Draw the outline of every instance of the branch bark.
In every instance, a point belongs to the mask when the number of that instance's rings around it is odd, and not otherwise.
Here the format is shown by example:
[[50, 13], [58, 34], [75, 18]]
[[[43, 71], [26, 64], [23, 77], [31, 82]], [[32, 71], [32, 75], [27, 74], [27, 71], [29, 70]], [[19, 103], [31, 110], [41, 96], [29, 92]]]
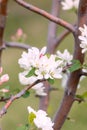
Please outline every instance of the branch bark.
[[27, 49], [31, 48], [31, 46], [24, 43], [14, 42], [8, 42], [4, 41], [5, 48], [6, 47], [10, 47], [22, 49], [28, 50]]
[[18, 4], [29, 10], [38, 14], [42, 16], [55, 23], [58, 24], [63, 27], [67, 29], [73, 33], [75, 32], [75, 30], [73, 26], [74, 25], [72, 25], [65, 21], [52, 15], [45, 11], [39, 8], [37, 8], [37, 7], [25, 2], [22, 0], [15, 0]]
[[1, 65], [1, 61], [2, 49], [4, 49], [3, 38], [5, 26], [6, 22], [7, 10], [7, 6], [8, 0], [1, 0], [0, 3], [0, 67]]
[[[55, 46], [57, 42], [56, 38], [57, 28], [57, 24], [53, 23], [55, 22], [50, 22], [49, 24], [48, 33], [47, 44], [48, 42], [47, 47], [47, 51], [50, 53], [54, 53], [55, 51]], [[51, 15], [56, 16], [54, 17], [59, 17], [60, 5], [60, 1], [56, 0], [52, 0], [52, 6]]]
[[38, 80], [33, 83], [29, 86], [27, 86], [18, 93], [16, 95], [12, 95], [5, 105], [4, 106], [0, 111], [0, 117], [1, 117], [6, 113], [8, 108], [11, 106], [12, 102], [16, 100], [17, 99], [21, 98], [25, 93], [26, 91], [30, 89], [35, 85], [40, 82], [44, 81], [44, 79], [42, 80]]
[[[64, 123], [71, 108], [74, 101], [75, 96], [77, 88], [77, 86], [79, 82], [81, 70], [78, 70], [70, 74], [70, 76], [68, 80], [66, 88], [64, 94], [60, 107], [54, 118], [54, 130], [60, 130], [62, 127], [63, 123]], [[84, 60], [84, 56], [81, 52], [81, 49], [79, 45], [80, 43], [79, 38], [78, 40], [78, 36], [80, 33], [78, 29], [81, 26], [83, 26], [83, 24], [87, 24], [87, 0], [80, 0], [79, 8], [78, 13], [78, 27], [74, 35], [75, 42], [74, 51], [73, 57], [74, 59], [78, 59], [81, 63], [82, 65]]]

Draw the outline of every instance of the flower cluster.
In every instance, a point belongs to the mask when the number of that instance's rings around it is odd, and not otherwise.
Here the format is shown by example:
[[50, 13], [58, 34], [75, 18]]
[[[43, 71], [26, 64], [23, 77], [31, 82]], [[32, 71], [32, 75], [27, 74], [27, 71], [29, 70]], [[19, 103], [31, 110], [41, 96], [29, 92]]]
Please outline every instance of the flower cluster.
[[82, 53], [85, 53], [87, 50], [87, 25], [84, 24], [82, 29], [82, 27], [79, 28], [80, 32], [81, 30], [81, 35], [78, 37], [81, 41], [80, 47], [82, 48]]
[[78, 8], [79, 0], [65, 0], [61, 2], [62, 8], [64, 10], [69, 10], [75, 8], [73, 9], [77, 9]]
[[[58, 50], [56, 55], [52, 55], [46, 54], [46, 47], [43, 47], [40, 51], [38, 48], [34, 47], [33, 47], [29, 49], [28, 48], [28, 52], [23, 52], [22, 56], [18, 61], [19, 65], [25, 70], [21, 73], [19, 73], [19, 79], [20, 83], [24, 85], [28, 85], [31, 84], [37, 80], [41, 80], [43, 79], [47, 80], [52, 79], [50, 80], [57, 79], [61, 79], [62, 77], [62, 75], [63, 67], [71, 63], [72, 57], [68, 51], [66, 50], [62, 53], [59, 51]], [[39, 87], [38, 86], [39, 90], [38, 93], [43, 92], [44, 89], [44, 87]], [[37, 87], [33, 87], [33, 89], [36, 89]], [[43, 93], [41, 94], [44, 95]], [[39, 85], [41, 86], [41, 84]]]
[[[30, 114], [35, 115], [32, 117], [34, 118], [30, 120], [33, 120], [34, 123], [37, 128], [41, 128], [43, 130], [53, 130], [53, 128], [52, 128], [54, 124], [54, 122], [53, 124], [50, 118], [51, 117], [48, 117], [46, 112], [42, 110], [38, 110], [37, 112], [29, 106], [28, 107], [29, 116]], [[31, 116], [30, 117], [31, 119]]]

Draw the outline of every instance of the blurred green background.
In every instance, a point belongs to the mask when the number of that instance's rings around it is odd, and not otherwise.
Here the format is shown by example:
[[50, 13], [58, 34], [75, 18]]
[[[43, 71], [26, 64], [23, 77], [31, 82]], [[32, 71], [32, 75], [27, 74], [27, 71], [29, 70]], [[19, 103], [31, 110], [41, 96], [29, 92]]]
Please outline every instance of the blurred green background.
[[[32, 46], [40, 47], [41, 48], [45, 45], [47, 44], [47, 39], [48, 27], [49, 21], [42, 17], [37, 14], [35, 14], [28, 10], [23, 8], [13, 1], [9, 0], [8, 7], [8, 13], [6, 27], [4, 35], [4, 39], [7, 41], [9, 41], [11, 40], [11, 36], [15, 33], [18, 28], [22, 28], [25, 33], [27, 34], [27, 38], [26, 43]], [[34, 93], [32, 92], [29, 98], [26, 99], [22, 98], [19, 99], [13, 102], [13, 103], [8, 110], [7, 114], [2, 117], [2, 119], [0, 119], [0, 124], [2, 128], [2, 130], [16, 130], [16, 129], [19, 124], [23, 124], [27, 123], [28, 114], [27, 110], [27, 106], [30, 106], [37, 110], [38, 109], [39, 99], [35, 97]], [[8, 83], [12, 91], [18, 87], [19, 87], [21, 90], [23, 86], [21, 86], [18, 80], [18, 74], [21, 70], [18, 64], [18, 59], [20, 58], [23, 51], [24, 50], [20, 49], [7, 48], [3, 51], [2, 60], [2, 65], [4, 69], [4, 73], [8, 73], [10, 77], [10, 81]], [[87, 110], [87, 102], [86, 102], [79, 104], [76, 102], [75, 102], [69, 114], [70, 120], [66, 120], [66, 121], [62, 129], [63, 130], [86, 130], [87, 128], [87, 114], [86, 116]], [[60, 103], [61, 99], [63, 95], [63, 90], [61, 86], [61, 81], [57, 81], [54, 86], [58, 87], [58, 91], [55, 91], [51, 92], [50, 101], [48, 111], [48, 113], [52, 118], [55, 113]], [[27, 2], [29, 2], [49, 12], [50, 12], [51, 6], [51, 1], [49, 0], [45, 1], [37, 0], [27, 0]], [[62, 52], [66, 47], [72, 54], [73, 50], [73, 39], [72, 35], [69, 35], [61, 44], [58, 49], [60, 49]], [[76, 20], [76, 15], [73, 13], [64, 11], [60, 13], [60, 17], [70, 22], [74, 23]], [[81, 88], [76, 92], [80, 94], [84, 92], [86, 88], [86, 79], [82, 82], [81, 83]], [[58, 34], [64, 29], [59, 26], [58, 29]], [[5, 104], [1, 102], [0, 107], [1, 107]]]

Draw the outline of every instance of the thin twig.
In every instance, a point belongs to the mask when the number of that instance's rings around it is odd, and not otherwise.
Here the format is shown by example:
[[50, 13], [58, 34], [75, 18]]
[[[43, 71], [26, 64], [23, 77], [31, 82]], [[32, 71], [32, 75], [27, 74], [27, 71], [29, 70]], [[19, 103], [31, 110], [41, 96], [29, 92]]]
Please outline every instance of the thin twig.
[[67, 29], [73, 33], [75, 32], [75, 30], [72, 24], [69, 23], [61, 19], [56, 17], [45, 11], [39, 8], [37, 8], [37, 7], [30, 4], [22, 0], [15, 0], [18, 4], [31, 11], [41, 15], [42, 16], [53, 22], [56, 22], [54, 23], [58, 24]]
[[38, 80], [33, 83], [29, 86], [27, 86], [18, 93], [16, 95], [12, 95], [5, 105], [1, 110], [0, 113], [0, 117], [2, 117], [7, 111], [7, 110], [11, 105], [14, 100], [18, 99], [24, 95], [26, 91], [30, 89], [35, 85], [40, 82], [45, 81], [44, 79], [42, 80]]
[[24, 43], [14, 42], [10, 42], [4, 41], [4, 45], [8, 47], [18, 48], [23, 49], [27, 49], [31, 48], [31, 46]]
[[87, 72], [83, 72], [83, 70], [80, 75], [83, 76], [87, 76]]

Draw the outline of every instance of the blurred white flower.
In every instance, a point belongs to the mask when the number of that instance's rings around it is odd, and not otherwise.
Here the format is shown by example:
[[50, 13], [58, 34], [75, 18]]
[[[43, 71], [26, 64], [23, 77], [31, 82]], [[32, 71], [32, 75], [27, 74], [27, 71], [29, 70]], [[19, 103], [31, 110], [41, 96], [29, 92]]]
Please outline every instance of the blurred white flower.
[[81, 26], [79, 29], [81, 31], [81, 35], [78, 37], [81, 41], [80, 47], [82, 48], [82, 53], [85, 53], [87, 50], [87, 26], [85, 25], [83, 25], [83, 29]]
[[57, 51], [57, 55], [59, 59], [60, 58], [63, 62], [63, 66], [66, 66], [67, 64], [71, 64], [71, 61], [73, 57], [68, 51], [66, 48], [62, 54], [60, 51]]
[[34, 125], [35, 124], [37, 128], [41, 128], [43, 130], [53, 130], [53, 127], [54, 123], [52, 123], [51, 118], [47, 116], [47, 113], [46, 112], [42, 110], [38, 110], [37, 112], [29, 106], [27, 108], [30, 115], [30, 113], [34, 113], [36, 117], [35, 117], [33, 121], [34, 121]]
[[44, 92], [45, 86], [44, 88], [43, 83], [39, 83], [35, 85], [31, 88], [35, 90], [37, 95], [40, 96], [44, 96], [48, 95]]
[[61, 3], [63, 11], [64, 10], [69, 10], [74, 8], [77, 9], [78, 8], [79, 0], [63, 0]]
[[[68, 78], [70, 74], [70, 72], [68, 70], [65, 74], [64, 72], [62, 76], [63, 77], [61, 81], [61, 85], [65, 90], [65, 88], [67, 84]], [[80, 88], [81, 84], [80, 86], [81, 81], [87, 76], [81, 76], [79, 82], [78, 86], [76, 87], [79, 88]], [[82, 69], [82, 71], [87, 73], [87, 69]]]

